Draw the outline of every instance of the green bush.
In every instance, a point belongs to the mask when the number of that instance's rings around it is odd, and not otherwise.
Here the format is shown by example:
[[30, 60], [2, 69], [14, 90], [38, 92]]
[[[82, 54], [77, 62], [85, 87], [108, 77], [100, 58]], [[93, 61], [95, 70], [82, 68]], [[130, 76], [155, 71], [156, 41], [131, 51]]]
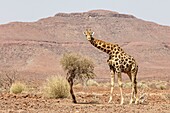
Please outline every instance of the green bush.
[[21, 82], [15, 82], [17, 83], [13, 83], [10, 89], [10, 92], [16, 94], [20, 93], [24, 91], [26, 87], [25, 84], [19, 83]]
[[66, 79], [61, 76], [54, 76], [52, 77], [47, 79], [47, 81], [44, 86], [43, 90], [44, 96], [45, 96], [49, 98], [67, 98], [69, 96], [70, 92], [69, 93], [70, 88], [69, 84]]

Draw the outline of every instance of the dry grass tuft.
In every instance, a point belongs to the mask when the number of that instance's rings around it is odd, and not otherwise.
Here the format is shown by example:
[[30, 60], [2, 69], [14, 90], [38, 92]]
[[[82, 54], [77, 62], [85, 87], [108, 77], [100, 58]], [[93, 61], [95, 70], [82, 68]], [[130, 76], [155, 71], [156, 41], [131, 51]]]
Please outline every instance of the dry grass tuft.
[[[143, 89], [148, 89], [150, 87], [146, 84], [148, 83], [143, 82], [139, 82], [138, 84], [137, 82], [137, 87]], [[128, 82], [124, 83], [123, 87], [126, 88], [131, 88], [132, 87], [132, 83], [131, 82]]]
[[92, 79], [91, 79], [87, 81], [87, 86], [99, 86], [99, 83]]
[[168, 100], [169, 102], [170, 98], [170, 94], [168, 93], [169, 94], [165, 94], [161, 95], [161, 98], [165, 100]]
[[52, 77], [47, 79], [47, 81], [44, 86], [43, 89], [43, 93], [45, 97], [52, 98], [65, 98], [69, 97], [70, 92], [69, 94], [70, 87], [69, 84], [65, 78], [61, 76], [54, 76]]
[[18, 82], [14, 83], [13, 83], [10, 89], [10, 92], [16, 94], [21, 93], [26, 89], [26, 85], [22, 83]]
[[148, 82], [149, 87], [153, 89], [159, 89], [163, 90], [168, 89], [168, 83], [165, 81], [153, 81], [149, 83]]
[[138, 88], [145, 89], [149, 89], [149, 87], [147, 83], [145, 82], [139, 82], [137, 85]]

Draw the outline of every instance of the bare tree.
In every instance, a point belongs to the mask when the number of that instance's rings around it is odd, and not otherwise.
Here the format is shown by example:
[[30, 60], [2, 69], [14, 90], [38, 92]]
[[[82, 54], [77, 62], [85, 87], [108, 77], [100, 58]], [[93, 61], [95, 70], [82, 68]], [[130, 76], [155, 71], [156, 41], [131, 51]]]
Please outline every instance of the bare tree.
[[11, 86], [15, 81], [17, 76], [18, 76], [18, 72], [17, 71], [13, 71], [9, 70], [11, 71], [7, 70], [2, 70], [4, 71], [0, 71], [0, 87], [6, 90], [10, 90], [9, 89]]

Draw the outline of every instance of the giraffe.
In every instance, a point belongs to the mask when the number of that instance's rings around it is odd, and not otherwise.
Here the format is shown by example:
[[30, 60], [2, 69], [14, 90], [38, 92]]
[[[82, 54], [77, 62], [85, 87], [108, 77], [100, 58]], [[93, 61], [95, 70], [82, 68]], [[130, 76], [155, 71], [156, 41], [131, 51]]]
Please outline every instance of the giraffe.
[[129, 77], [132, 83], [132, 87], [131, 98], [129, 104], [131, 104], [135, 102], [136, 105], [138, 101], [137, 96], [137, 83], [136, 79], [138, 70], [138, 66], [134, 58], [131, 56], [125, 53], [123, 49], [117, 44], [113, 44], [100, 40], [97, 39], [93, 37], [94, 34], [95, 33], [90, 30], [92, 29], [86, 29], [86, 32], [85, 30], [84, 34], [89, 42], [95, 47], [104, 52], [108, 54], [109, 55], [109, 59], [107, 61], [108, 64], [110, 69], [111, 79], [111, 84], [110, 97], [108, 102], [109, 104], [112, 100], [113, 92], [115, 81], [115, 75], [117, 75], [118, 79], [118, 83], [120, 91], [121, 99], [120, 105], [121, 103], [121, 106], [124, 102], [122, 87], [123, 87], [121, 72], [126, 73]]

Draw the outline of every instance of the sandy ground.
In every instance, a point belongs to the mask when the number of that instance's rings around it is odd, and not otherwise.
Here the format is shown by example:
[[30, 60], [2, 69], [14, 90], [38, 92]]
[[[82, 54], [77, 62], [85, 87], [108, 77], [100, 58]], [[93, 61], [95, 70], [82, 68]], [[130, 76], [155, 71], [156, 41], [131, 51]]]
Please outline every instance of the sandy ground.
[[[146, 93], [146, 98], [144, 102], [140, 104], [136, 105], [134, 104], [130, 105], [128, 104], [130, 97], [130, 89], [125, 88], [124, 91], [125, 103], [126, 104], [122, 105], [119, 104], [120, 100], [119, 89], [115, 87], [112, 103], [108, 104], [107, 101], [108, 101], [110, 88], [108, 87], [91, 86], [86, 88], [84, 88], [80, 86], [76, 87], [74, 87], [78, 103], [76, 104], [72, 103], [72, 99], [49, 99], [45, 98], [40, 94], [31, 94], [25, 93], [17, 95], [6, 93], [1, 93], [0, 96], [0, 113], [107, 113], [126, 113], [124, 112], [133, 113], [169, 113], [170, 109], [170, 90], [166, 89], [165, 90], [157, 89], [147, 89], [142, 93]], [[140, 88], [139, 91], [141, 90]]]

